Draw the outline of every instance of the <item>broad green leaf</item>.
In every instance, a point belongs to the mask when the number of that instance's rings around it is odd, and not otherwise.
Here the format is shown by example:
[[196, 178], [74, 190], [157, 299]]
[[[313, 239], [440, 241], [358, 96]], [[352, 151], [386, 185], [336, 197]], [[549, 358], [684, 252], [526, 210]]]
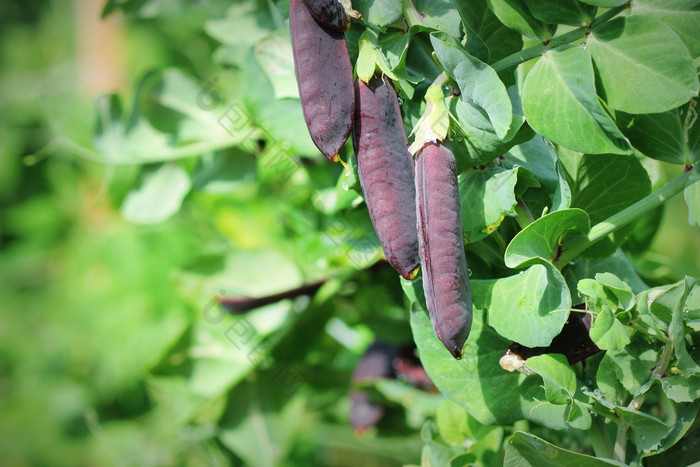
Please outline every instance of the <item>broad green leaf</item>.
[[545, 52], [525, 79], [522, 97], [523, 109], [530, 125], [535, 131], [556, 143], [576, 151], [599, 154], [604, 153], [625, 154], [630, 152], [629, 143], [620, 132], [615, 123], [602, 106], [596, 95], [591, 57], [588, 51], [576, 46], [566, 46]]
[[582, 3], [577, 0], [524, 0], [524, 2], [534, 17], [539, 20], [545, 23], [558, 24], [565, 24], [575, 26], [585, 26], [590, 24], [595, 17], [596, 11], [595, 7]]
[[369, 24], [382, 28], [399, 20], [402, 13], [402, 4], [401, 0], [356, 0], [352, 2], [352, 7], [361, 13], [364, 21]]
[[626, 465], [616, 461], [588, 456], [560, 448], [546, 441], [531, 434], [518, 431], [506, 440], [504, 465], [523, 467], [556, 467], [565, 466], [588, 467], [622, 466]]
[[686, 183], [684, 191], [684, 196], [688, 209], [688, 221], [690, 225], [700, 226], [700, 163], [697, 163], [691, 173]]
[[615, 407], [615, 412], [624, 422], [630, 426], [631, 435], [630, 437], [633, 443], [642, 451], [650, 451], [658, 448], [662, 439], [666, 436], [669, 431], [670, 427], [658, 418], [643, 412], [637, 411], [624, 407]]
[[668, 376], [661, 379], [661, 384], [664, 392], [670, 399], [676, 402], [692, 402], [700, 399], [700, 376], [695, 375], [690, 377], [678, 376]]
[[698, 6], [697, 0], [635, 0], [631, 5], [631, 11], [632, 15], [643, 15], [652, 16], [660, 19], [675, 31], [687, 46], [693, 58], [700, 56], [700, 38], [697, 33], [700, 28], [700, 10]]
[[561, 330], [568, 317], [571, 306], [570, 292], [564, 279], [556, 268], [550, 265], [536, 264], [516, 275], [490, 281], [491, 289], [489, 299], [484, 303], [488, 314], [488, 322], [499, 334], [527, 347], [546, 347]]
[[541, 41], [546, 41], [552, 38], [556, 30], [556, 25], [546, 24], [534, 18], [532, 14], [522, 0], [486, 0], [489, 6], [493, 12], [500, 20], [503, 24], [511, 28], [532, 39], [537, 39]]
[[626, 327], [614, 316], [613, 311], [608, 308], [603, 308], [597, 315], [591, 325], [590, 332], [591, 340], [602, 350], [616, 350], [624, 348], [630, 341], [630, 335], [632, 330]]
[[581, 0], [582, 3], [584, 3], [595, 6], [604, 7], [612, 7], [619, 6], [627, 2], [629, 0]]
[[548, 401], [554, 404], [567, 404], [572, 401], [576, 390], [576, 376], [573, 370], [569, 365], [565, 356], [560, 354], [546, 354], [528, 358], [525, 365], [543, 378], [545, 388], [545, 393]]
[[505, 162], [507, 166], [512, 166], [516, 165], [521, 166], [530, 170], [535, 178], [543, 185], [549, 188], [557, 186], [560, 178], [556, 166], [556, 156], [547, 149], [541, 136], [537, 135], [531, 140], [513, 147], [505, 156]]
[[458, 40], [448, 34], [440, 32], [433, 32], [430, 36], [430, 41], [438, 60], [448, 76], [455, 80], [455, 70], [459, 64], [465, 61], [474, 61], [476, 56], [477, 62], [483, 58], [474, 54], [474, 52], [464, 48]]
[[[651, 184], [648, 174], [637, 158], [633, 156], [606, 154], [602, 155], [584, 154], [579, 157], [575, 181], [571, 187], [573, 195], [570, 207], [585, 210], [588, 214], [592, 225], [598, 224], [616, 213], [640, 200], [651, 192]], [[607, 238], [600, 241], [586, 251], [585, 255], [595, 257], [608, 256], [624, 243], [634, 228], [634, 223], [617, 230]]]
[[413, 3], [420, 14], [423, 15], [423, 25], [432, 28], [445, 32], [456, 38], [461, 38], [462, 34], [462, 24], [459, 16], [456, 11], [452, 0], [413, 0]]
[[485, 237], [498, 228], [506, 216], [514, 213], [514, 208], [517, 203], [514, 190], [518, 181], [518, 173], [525, 168], [504, 169], [498, 166], [492, 165], [483, 170], [473, 170], [459, 177], [459, 186], [461, 203], [463, 231], [466, 242], [475, 242]]
[[699, 87], [697, 72], [687, 48], [674, 32], [660, 20], [652, 17], [635, 15], [628, 17], [619, 17], [595, 27], [587, 40], [588, 47], [595, 63], [606, 101], [611, 108], [631, 113], [659, 113], [675, 108], [697, 95]]
[[[617, 364], [613, 360], [607, 352], [600, 361], [596, 374], [596, 384], [603, 397], [612, 404], [617, 405], [622, 405], [627, 398], [629, 394], [619, 379], [616, 373]], [[600, 397], [597, 398], [602, 401]]]
[[254, 48], [254, 52], [259, 64], [265, 73], [271, 84], [274, 90], [275, 95], [278, 99], [287, 98], [298, 98], [299, 94], [295, 76], [292, 48], [290, 36], [288, 30], [280, 30], [268, 36], [261, 41], [257, 42]]
[[641, 337], [636, 333], [632, 339], [631, 343], [624, 348], [619, 350], [607, 351], [606, 356], [610, 358], [616, 376], [627, 391], [635, 397], [648, 381], [651, 375], [651, 369], [658, 363], [661, 353], [657, 348], [651, 346]]
[[155, 224], [164, 221], [179, 211], [183, 200], [191, 188], [191, 179], [185, 170], [176, 164], [169, 163], [163, 165], [152, 171], [146, 172], [139, 187], [131, 191], [122, 205], [121, 211], [126, 220], [139, 224]]
[[497, 362], [511, 343], [485, 324], [483, 318], [483, 303], [492, 289], [488, 281], [472, 281], [472, 291], [475, 299], [474, 320], [463, 358], [459, 360], [454, 359], [436, 337], [425, 309], [420, 279], [409, 281], [401, 280], [406, 296], [418, 298], [419, 302], [412, 302], [410, 314], [411, 326], [424, 368], [438, 388], [446, 397], [465, 408], [470, 415], [483, 424], [509, 424], [524, 418], [562, 429], [566, 427], [566, 407], [541, 402], [544, 398], [544, 392], [539, 381], [533, 377], [527, 377], [520, 373], [511, 373], [502, 369]]
[[533, 222], [516, 235], [511, 241], [507, 248], [504, 256], [506, 265], [511, 268], [520, 268], [540, 262], [552, 262], [559, 254], [559, 246], [563, 237], [567, 234], [586, 234], [590, 228], [590, 224], [588, 216], [585, 212], [579, 209], [565, 209], [550, 213]]
[[635, 148], [648, 157], [673, 164], [690, 165], [698, 155], [694, 155], [690, 152], [690, 148], [685, 139], [683, 129], [682, 109], [678, 108], [662, 113], [635, 115], [617, 112], [619, 127]]
[[613, 274], [630, 286], [631, 290], [636, 294], [648, 289], [648, 285], [644, 283], [625, 254], [619, 249], [615, 254], [609, 257], [597, 259], [579, 258], [571, 265], [565, 269], [565, 275], [568, 279], [568, 273], [572, 273], [576, 280], [569, 283], [571, 288], [575, 288], [579, 280], [586, 278], [594, 278], [598, 273], [607, 272]]
[[503, 140], [509, 132], [513, 114], [513, 110], [510, 98], [504, 85], [494, 70], [487, 65], [472, 57], [467, 56], [454, 70], [454, 78], [461, 91], [460, 97], [467, 105], [465, 110], [471, 114], [469, 122], [477, 122], [484, 121], [476, 127], [486, 130], [493, 128], [498, 138]]
[[532, 138], [534, 134], [521, 115], [513, 114], [510, 129], [503, 139], [499, 138], [489, 122], [488, 128], [483, 128], [488, 120], [474, 111], [463, 99], [451, 98], [448, 102], [451, 118], [457, 133], [456, 142], [452, 145], [456, 157], [463, 157], [467, 166], [473, 166], [485, 164], [502, 155], [515, 145], [526, 142]]
[[[510, 341], [500, 336], [491, 328], [484, 323], [482, 310], [478, 308], [474, 310], [474, 318], [463, 358], [457, 361], [453, 358], [436, 337], [427, 314], [418, 302], [413, 302], [410, 311], [411, 326], [421, 360], [429, 376], [444, 395], [464, 408], [483, 424], [510, 423], [521, 418], [520, 407], [520, 394], [518, 383], [521, 375], [504, 371], [499, 365], [498, 361], [510, 344]], [[412, 286], [419, 290], [420, 297], [422, 297], [422, 285], [419, 279], [413, 281]], [[479, 285], [472, 283], [472, 290]], [[401, 281], [406, 289], [407, 281]]]
[[[634, 460], [638, 464], [641, 459], [650, 455], [658, 454], [668, 450], [684, 438], [694, 424], [700, 407], [700, 401], [696, 400], [691, 404], [684, 404], [679, 407], [677, 420], [655, 448], [639, 453]], [[692, 449], [688, 449], [689, 452], [687, 458], [690, 463], [696, 458], [696, 454]], [[660, 462], [668, 461], [675, 462], [671, 456], [663, 456]], [[687, 446], [683, 445], [680, 450], [686, 453]], [[655, 464], [649, 463], [649, 465], [663, 465], [661, 464]]]
[[[454, 2], [464, 23], [470, 27], [480, 38], [485, 44], [488, 49], [488, 63], [493, 63], [511, 54], [521, 50], [523, 42], [520, 34], [504, 25], [487, 6], [486, 2], [475, 2], [472, 0], [455, 0]], [[467, 33], [467, 48], [469, 45], [469, 30]], [[481, 59], [476, 53], [471, 54]]]

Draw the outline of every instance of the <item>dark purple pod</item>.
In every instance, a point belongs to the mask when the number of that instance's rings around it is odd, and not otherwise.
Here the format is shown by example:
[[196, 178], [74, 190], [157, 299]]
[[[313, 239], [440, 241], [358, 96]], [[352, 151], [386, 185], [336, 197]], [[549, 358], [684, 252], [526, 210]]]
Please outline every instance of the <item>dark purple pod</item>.
[[[380, 378], [394, 378], [393, 362], [397, 351], [397, 347], [376, 340], [367, 350], [356, 367], [351, 380], [353, 384], [363, 380], [372, 380]], [[351, 388], [350, 396], [351, 402], [350, 423], [355, 430], [360, 432], [377, 424], [384, 414], [384, 407], [372, 401], [365, 390]]]
[[413, 278], [419, 264], [415, 198], [414, 169], [413, 159], [409, 151], [397, 96], [389, 79], [374, 77], [369, 84], [356, 80], [356, 112], [353, 133], [353, 143], [357, 159], [358, 175], [373, 226], [388, 262], [405, 278]]
[[424, 293], [432, 325], [437, 336], [455, 358], [461, 358], [463, 346], [469, 334], [472, 321], [472, 302], [464, 247], [461, 217], [461, 211], [455, 158], [450, 150], [444, 146], [429, 142], [418, 152], [416, 160], [416, 178], [418, 234]]
[[332, 161], [338, 161], [338, 153], [345, 143], [350, 133], [354, 117], [355, 101], [352, 66], [350, 62], [344, 34], [324, 29], [313, 17], [303, 0], [290, 0], [290, 27], [296, 76], [305, 120], [313, 141], [320, 151]]
[[304, 0], [304, 2], [315, 19], [324, 27], [340, 32], [346, 31], [348, 27], [347, 16], [345, 10], [341, 3], [337, 0]]

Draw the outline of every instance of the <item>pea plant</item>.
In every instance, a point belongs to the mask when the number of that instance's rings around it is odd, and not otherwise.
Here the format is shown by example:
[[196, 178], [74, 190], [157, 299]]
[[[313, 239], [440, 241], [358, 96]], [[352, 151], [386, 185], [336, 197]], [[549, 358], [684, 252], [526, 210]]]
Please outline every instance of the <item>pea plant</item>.
[[[234, 315], [249, 310], [231, 292], [254, 295], [291, 290], [250, 308], [304, 295], [312, 297], [301, 311], [291, 308], [259, 329], [274, 360], [290, 359], [306, 376], [294, 397], [304, 397], [325, 384], [308, 375], [324, 367], [318, 354], [351, 355], [346, 380], [359, 360], [353, 379], [350, 420], [362, 433], [391, 433], [391, 425], [380, 421], [387, 407], [401, 407], [420, 447], [420, 465], [686, 465], [699, 459], [697, 414], [700, 406], [700, 282], [688, 275], [672, 283], [644, 268], [639, 259], [656, 235], [667, 200], [684, 196], [689, 218], [673, 220], [700, 227], [700, 125], [697, 120], [700, 8], [696, 0], [362, 0], [352, 1], [234, 1], [227, 10], [211, 11], [201, 27], [214, 52], [191, 71], [183, 66], [149, 73], [137, 84], [133, 107], [125, 113], [118, 95], [98, 100], [98, 121], [92, 148], [66, 141], [72, 151], [110, 166], [139, 166], [139, 180], [122, 201], [122, 213], [132, 223], [158, 223], [173, 216], [204, 222], [208, 212], [220, 246], [201, 255], [238, 258], [216, 273], [201, 265], [182, 272], [184, 293], [195, 303], [207, 303], [215, 293]], [[282, 264], [280, 284], [237, 290], [225, 275], [242, 263], [244, 246], [277, 245], [265, 264]], [[249, 360], [235, 377], [215, 379], [219, 392], [201, 392], [203, 398], [238, 390], [242, 376], [266, 370]], [[140, 3], [108, 1], [105, 15], [118, 8], [133, 16], [146, 15]], [[225, 209], [242, 209], [252, 216], [247, 227], [226, 222]], [[221, 442], [246, 462], [256, 464], [245, 448], [224, 435]], [[268, 242], [246, 235], [264, 222], [276, 223]], [[370, 287], [357, 293], [354, 312], [348, 283]], [[316, 315], [323, 306], [336, 310], [322, 319]], [[260, 209], [264, 199], [277, 208]], [[412, 342], [416, 351], [396, 346]]]

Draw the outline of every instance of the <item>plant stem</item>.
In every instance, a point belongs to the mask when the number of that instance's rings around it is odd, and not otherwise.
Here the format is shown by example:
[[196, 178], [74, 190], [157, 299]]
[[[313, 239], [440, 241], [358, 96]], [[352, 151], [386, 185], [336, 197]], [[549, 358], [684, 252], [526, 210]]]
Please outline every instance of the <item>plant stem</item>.
[[403, 0], [403, 11], [406, 23], [409, 29], [415, 25], [423, 25], [423, 20], [421, 15], [415, 7], [412, 0]]
[[609, 20], [628, 8], [627, 4], [610, 9], [598, 17], [587, 27], [581, 27], [560, 36], [555, 37], [545, 43], [539, 44], [520, 51], [495, 62], [491, 67], [498, 72], [500, 72], [541, 55], [545, 51], [567, 44], [584, 37], [595, 27]]
[[514, 209], [516, 215], [515, 219], [522, 230], [530, 224], [530, 223], [534, 222], [534, 218], [524, 201], [522, 199], [518, 199], [517, 203]]
[[617, 433], [616, 440], [614, 447], [614, 459], [620, 462], [624, 463], [626, 455], [627, 433], [628, 426], [623, 421], [619, 421], [618, 429]]
[[597, 457], [611, 459], [614, 455], [614, 448], [606, 426], [604, 417], [598, 416], [594, 416], [590, 431], [590, 436], [594, 451]]
[[561, 269], [585, 250], [598, 241], [606, 237], [611, 233], [635, 220], [648, 212], [661, 205], [670, 198], [683, 191], [690, 172], [685, 172], [648, 196], [592, 227], [587, 235], [577, 237], [562, 245], [562, 253], [554, 263], [557, 268]]

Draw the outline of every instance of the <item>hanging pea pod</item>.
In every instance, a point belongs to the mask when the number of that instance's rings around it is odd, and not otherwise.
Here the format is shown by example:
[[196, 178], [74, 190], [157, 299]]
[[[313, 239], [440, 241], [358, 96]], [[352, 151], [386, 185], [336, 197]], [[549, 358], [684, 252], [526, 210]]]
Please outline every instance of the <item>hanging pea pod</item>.
[[347, 17], [344, 7], [338, 0], [303, 0], [312, 15], [323, 27], [337, 31], [342, 32], [346, 30], [348, 26]]
[[335, 31], [324, 29], [314, 18], [303, 0], [290, 0], [290, 28], [296, 75], [302, 107], [306, 123], [313, 142], [324, 155], [332, 161], [339, 160], [338, 153], [348, 139], [353, 124], [355, 102], [352, 66], [350, 62], [344, 35]]
[[353, 140], [357, 161], [359, 178], [372, 223], [387, 260], [401, 275], [408, 279], [414, 277], [419, 263], [416, 218], [414, 172], [413, 160], [407, 148], [407, 141], [397, 96], [389, 79], [374, 76], [367, 84], [358, 79], [356, 83], [356, 113]]
[[462, 357], [462, 348], [468, 337], [472, 321], [472, 303], [462, 230], [460, 201], [455, 159], [451, 151], [443, 145], [429, 142], [417, 154], [415, 179], [417, 198], [417, 211], [419, 250], [423, 274], [423, 285], [426, 302], [433, 328], [438, 338], [456, 359]]

